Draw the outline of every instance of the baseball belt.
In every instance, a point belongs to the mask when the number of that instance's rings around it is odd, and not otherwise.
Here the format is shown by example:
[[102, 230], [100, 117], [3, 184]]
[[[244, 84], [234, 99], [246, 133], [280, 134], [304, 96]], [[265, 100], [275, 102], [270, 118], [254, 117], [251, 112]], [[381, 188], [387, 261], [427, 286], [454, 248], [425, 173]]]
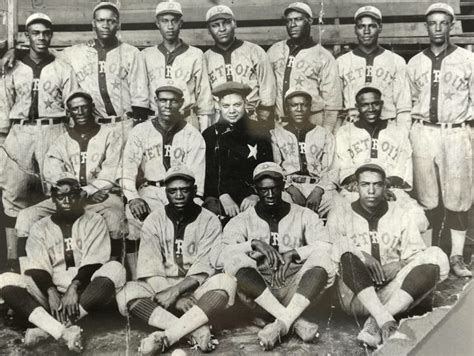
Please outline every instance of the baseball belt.
[[141, 186], [148, 186], [163, 187], [165, 186], [165, 184], [164, 180], [156, 181], [148, 181], [148, 180]]
[[286, 182], [289, 183], [300, 183], [300, 184], [304, 183], [313, 184], [317, 184], [320, 180], [320, 178], [319, 177], [315, 177], [302, 175], [289, 175], [285, 177]]
[[32, 126], [53, 125], [65, 123], [66, 119], [65, 117], [58, 117], [60, 118], [39, 119], [35, 120], [17, 119], [13, 119], [12, 122], [13, 125]]
[[431, 127], [446, 128], [459, 128], [464, 127], [468, 125], [472, 126], [473, 125], [470, 121], [461, 123], [447, 123], [441, 122], [435, 123], [428, 121], [420, 119], [412, 119], [413, 123], [419, 123], [425, 126]]
[[97, 123], [102, 124], [112, 124], [121, 122], [132, 118], [128, 114], [127, 112], [127, 114], [120, 116], [104, 118], [102, 117], [97, 118]]

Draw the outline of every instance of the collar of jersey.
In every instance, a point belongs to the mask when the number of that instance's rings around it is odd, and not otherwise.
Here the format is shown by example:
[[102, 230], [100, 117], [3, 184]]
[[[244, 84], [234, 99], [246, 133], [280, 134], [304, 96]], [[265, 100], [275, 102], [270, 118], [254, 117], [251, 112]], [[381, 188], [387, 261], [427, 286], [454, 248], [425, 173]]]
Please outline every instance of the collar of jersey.
[[440, 58], [444, 58], [446, 57], [455, 51], [455, 50], [459, 47], [450, 43], [449, 43], [446, 49], [446, 50], [443, 51], [437, 56], [433, 53], [429, 47], [424, 50], [423, 53], [428, 57], [431, 59]]
[[243, 45], [244, 42], [243, 41], [236, 38], [235, 38], [230, 47], [226, 50], [225, 50], [221, 48], [216, 45], [215, 45], [210, 49], [217, 53], [222, 54], [232, 52]]
[[120, 46], [121, 45], [121, 41], [117, 38], [116, 38], [114, 43], [110, 46], [109, 47], [105, 47], [101, 46], [100, 42], [96, 39], [95, 39], [92, 47], [96, 49], [98, 51], [105, 51], [107, 52], [112, 50]]
[[97, 124], [93, 125], [89, 131], [83, 132], [84, 136], [80, 136], [82, 135], [78, 131], [73, 128], [68, 128], [68, 133], [71, 138], [77, 141], [88, 141], [97, 134], [100, 130], [101, 126]]
[[165, 206], [165, 211], [168, 218], [174, 222], [178, 222], [186, 224], [186, 225], [191, 223], [197, 219], [202, 210], [200, 206], [193, 202], [188, 206], [186, 207], [183, 213], [178, 212], [170, 203]]
[[40, 60], [40, 62], [36, 63], [36, 62], [32, 60], [29, 54], [25, 55], [21, 60], [24, 64], [29, 66], [30, 67], [43, 67], [53, 62], [55, 59], [54, 54], [53, 56], [50, 52], [44, 59]]
[[366, 210], [361, 206], [359, 198], [358, 200], [352, 203], [351, 204], [352, 210], [369, 222], [374, 221], [378, 221], [381, 217], [385, 215], [388, 210], [388, 204], [386, 200], [382, 201], [379, 205], [375, 211], [375, 212], [371, 213]]
[[299, 132], [299, 134], [304, 136], [310, 131], [312, 130], [317, 126], [308, 121], [304, 122], [301, 128], [297, 128], [297, 127], [291, 119], [289, 121], [288, 119], [288, 123], [284, 128], [284, 129], [292, 133], [296, 136], [298, 137], [297, 133]]
[[287, 40], [286, 43], [290, 49], [290, 51], [293, 51], [294, 49], [298, 49], [298, 50], [310, 48], [316, 46], [318, 43], [315, 41], [313, 39], [310, 35], [303, 43], [299, 44], [298, 44], [292, 39]]
[[291, 209], [291, 205], [285, 201], [281, 201], [279, 205], [275, 207], [268, 207], [264, 204], [262, 202], [258, 202], [255, 207], [255, 211], [258, 216], [262, 219], [266, 221], [270, 221], [271, 220], [279, 222], [282, 219], [287, 215], [288, 215]]
[[164, 137], [168, 135], [174, 135], [181, 130], [186, 126], [186, 121], [182, 120], [178, 121], [175, 125], [168, 130], [166, 130], [159, 124], [158, 117], [156, 117], [151, 120], [152, 124], [159, 133]]
[[169, 55], [171, 58], [171, 56], [175, 58], [179, 55], [184, 53], [189, 49], [189, 45], [180, 39], [178, 39], [179, 43], [177, 47], [172, 51], [170, 51], [165, 47], [163, 43], [158, 44], [157, 48], [165, 57]]
[[387, 128], [388, 122], [388, 120], [383, 120], [379, 119], [378, 123], [375, 125], [371, 125], [364, 120], [360, 119], [358, 121], [353, 124], [358, 128], [366, 130], [371, 136], [377, 131], [380, 131]]
[[383, 53], [386, 50], [382, 47], [381, 46], [377, 46], [372, 52], [368, 53], [367, 53], [363, 51], [358, 47], [357, 47], [353, 50], [353, 54], [364, 58], [371, 57], [375, 57]]

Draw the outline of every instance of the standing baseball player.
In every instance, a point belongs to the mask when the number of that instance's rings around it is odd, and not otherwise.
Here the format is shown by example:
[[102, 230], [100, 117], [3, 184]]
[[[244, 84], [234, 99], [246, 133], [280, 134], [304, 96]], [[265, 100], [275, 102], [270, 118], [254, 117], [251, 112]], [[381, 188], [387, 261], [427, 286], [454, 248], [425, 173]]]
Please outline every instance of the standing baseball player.
[[451, 231], [451, 245], [450, 262], [452, 271], [459, 277], [471, 277], [472, 273], [466, 267], [462, 258], [468, 222], [468, 211], [471, 206], [472, 174], [472, 159], [471, 134], [468, 122], [473, 116], [474, 94], [474, 62], [473, 53], [450, 43], [449, 35], [455, 21], [454, 11], [448, 4], [437, 3], [430, 6], [426, 12], [426, 24], [430, 41], [430, 47], [413, 57], [408, 63], [408, 75], [410, 83], [413, 103], [412, 115], [413, 123], [410, 136], [413, 149], [414, 187], [421, 205], [427, 210], [431, 226], [434, 226], [438, 217], [433, 214], [433, 210], [437, 207], [441, 197], [445, 210], [445, 227]]
[[285, 93], [285, 117], [288, 124], [285, 126], [277, 124], [271, 132], [271, 137], [274, 161], [282, 167], [285, 177], [285, 191], [291, 196], [291, 201], [299, 205], [308, 207], [323, 216], [330, 210], [335, 192], [337, 173], [336, 177], [331, 169], [333, 162], [335, 150], [335, 140], [333, 135], [326, 129], [310, 122], [312, 95], [303, 89], [291, 88]]
[[277, 88], [276, 113], [281, 119], [284, 115], [284, 97], [290, 87], [303, 88], [312, 94], [311, 120], [313, 124], [325, 127], [328, 131], [332, 132], [336, 126], [338, 112], [342, 107], [342, 91], [336, 63], [334, 57], [311, 37], [312, 11], [308, 4], [300, 2], [293, 2], [284, 11], [287, 31], [290, 39], [278, 42], [269, 48], [268, 54], [276, 78]]
[[263, 49], [257, 45], [250, 42], [237, 39], [235, 35], [237, 24], [233, 11], [225, 5], [217, 5], [207, 10], [206, 19], [209, 32], [215, 41], [215, 45], [204, 54], [209, 75], [211, 90], [226, 82], [238, 82], [246, 84], [253, 90], [248, 94], [246, 108], [250, 117], [266, 122], [270, 124], [272, 121], [276, 95], [275, 80], [268, 57]]
[[224, 230], [221, 251], [217, 256], [216, 266], [223, 267], [225, 272], [236, 277], [238, 290], [275, 318], [275, 321], [267, 325], [258, 333], [258, 337], [265, 350], [271, 350], [293, 327], [297, 335], [305, 342], [312, 342], [318, 330], [318, 325], [304, 319], [303, 314], [305, 310], [318, 296], [325, 289], [333, 284], [336, 268], [332, 260], [332, 245], [329, 241], [328, 231], [315, 213], [306, 208], [284, 202], [281, 197], [284, 189], [283, 171], [279, 165], [273, 162], [265, 162], [258, 165], [255, 169], [253, 177], [260, 200], [256, 206], [248, 209], [229, 221]]
[[69, 93], [77, 88], [77, 82], [73, 70], [69, 65], [52, 55], [49, 51], [50, 43], [53, 35], [51, 19], [47, 15], [40, 13], [35, 13], [26, 20], [26, 35], [30, 41], [30, 50], [22, 59], [17, 61], [12, 69], [6, 74], [5, 81], [7, 100], [7, 105], [5, 114], [9, 119], [11, 125], [0, 156], [0, 162], [2, 167], [0, 175], [0, 186], [2, 190], [2, 200], [5, 213], [8, 218], [6, 224], [9, 257], [11, 261], [16, 259], [16, 238], [14, 230], [15, 220], [20, 210], [34, 204], [44, 198], [43, 191], [47, 193], [48, 188], [43, 176], [43, 164], [45, 155], [49, 147], [59, 135], [65, 132], [65, 100]]
[[363, 6], [357, 10], [354, 16], [355, 23], [354, 30], [359, 45], [353, 50], [337, 58], [338, 69], [342, 83], [344, 108], [348, 111], [348, 117], [357, 121], [358, 113], [355, 100], [356, 93], [364, 86], [374, 86], [380, 89], [384, 103], [381, 115], [382, 119], [396, 119], [397, 123], [408, 130], [411, 126], [411, 99], [409, 85], [406, 75], [406, 63], [402, 57], [381, 47], [377, 41], [382, 30], [382, 15], [379, 9], [373, 6]]
[[388, 202], [385, 198], [385, 182], [386, 174], [382, 167], [372, 163], [360, 165], [356, 171], [356, 175], [359, 199], [351, 203], [339, 204], [330, 212], [327, 225], [334, 243], [338, 248], [341, 256], [338, 285], [339, 300], [344, 311], [351, 315], [360, 316], [369, 316], [357, 338], [361, 342], [375, 348], [382, 342], [386, 341], [397, 329], [397, 324], [393, 318], [399, 314], [412, 308], [434, 290], [437, 283], [446, 279], [449, 272], [449, 263], [447, 257], [439, 247], [426, 248], [415, 220], [409, 210], [397, 202]]
[[[208, 321], [228, 304], [233, 304], [236, 287], [235, 279], [223, 273], [212, 276], [214, 272], [209, 256], [211, 249], [221, 238], [221, 225], [217, 217], [209, 211], [202, 208], [193, 202], [197, 189], [193, 172], [186, 165], [170, 167], [163, 179], [169, 204], [152, 212], [145, 221], [141, 233], [141, 241], [138, 258], [137, 281], [128, 282], [125, 287], [117, 296], [119, 308], [124, 316], [128, 311], [133, 316], [162, 331], [153, 333], [141, 341], [140, 352], [144, 355], [152, 355], [158, 352], [162, 352], [167, 348], [189, 334], [202, 351], [207, 352], [213, 349]], [[183, 315], [180, 319], [168, 310], [173, 310]]]
[[156, 112], [156, 105], [154, 100], [155, 90], [160, 80], [164, 79], [173, 79], [184, 92], [184, 102], [181, 109], [186, 120], [203, 131], [207, 128], [214, 114], [214, 103], [211, 93], [206, 65], [201, 50], [185, 43], [179, 37], [183, 22], [181, 5], [174, 1], [163, 1], [157, 5], [155, 13], [157, 27], [161, 34], [163, 41], [159, 45], [147, 48], [142, 51], [148, 76], [150, 106], [152, 110]]
[[205, 207], [220, 216], [232, 217], [256, 204], [259, 198], [253, 188], [252, 175], [254, 169], [259, 163], [272, 160], [272, 150], [268, 130], [262, 122], [251, 120], [246, 112], [246, 99], [251, 90], [248, 85], [236, 82], [227, 82], [214, 88], [213, 95], [219, 98], [220, 120], [204, 131], [203, 135], [206, 146]]
[[25, 338], [25, 343], [30, 346], [49, 335], [65, 343], [70, 350], [77, 352], [82, 350], [81, 330], [79, 326], [71, 325], [91, 312], [113, 301], [115, 290], [122, 287], [125, 282], [125, 270], [119, 262], [110, 261], [110, 240], [105, 222], [101, 216], [92, 212], [84, 212], [81, 201], [81, 190], [78, 182], [71, 179], [61, 179], [53, 187], [51, 193], [57, 210], [52, 216], [44, 218], [34, 224], [26, 245], [27, 257], [27, 268], [23, 275], [9, 272], [0, 275], [0, 295], [17, 314], [27, 319], [40, 329], [28, 329]]
[[[83, 90], [72, 92], [66, 100], [67, 112], [75, 125], [66, 132], [57, 138], [48, 151], [44, 161], [44, 174], [47, 180], [54, 182], [61, 178], [69, 177], [78, 180], [81, 187], [81, 192], [86, 203], [84, 209], [100, 214], [105, 219], [111, 239], [112, 254], [113, 258], [117, 259], [121, 258], [122, 238], [120, 229], [125, 218], [122, 200], [118, 195], [107, 193], [114, 185], [121, 156], [122, 141], [117, 132], [96, 123], [94, 113], [94, 104], [90, 95]], [[56, 206], [52, 198], [20, 211], [15, 228], [17, 232], [19, 252], [25, 244], [32, 225], [37, 221], [56, 212]]]

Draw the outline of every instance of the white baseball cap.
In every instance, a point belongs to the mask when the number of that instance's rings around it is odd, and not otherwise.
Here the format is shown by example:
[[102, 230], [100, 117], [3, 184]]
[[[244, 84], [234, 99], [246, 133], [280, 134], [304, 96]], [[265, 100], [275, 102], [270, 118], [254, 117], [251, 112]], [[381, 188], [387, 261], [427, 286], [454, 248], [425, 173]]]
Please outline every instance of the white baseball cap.
[[159, 79], [157, 83], [155, 91], [154, 91], [157, 96], [159, 92], [166, 91], [174, 92], [175, 93], [181, 97], [183, 97], [184, 93], [183, 88], [181, 88], [179, 84], [175, 81], [172, 79]]
[[182, 178], [186, 180], [194, 182], [195, 180], [195, 176], [193, 172], [185, 165], [180, 165], [169, 168], [165, 175], [164, 182], [167, 183], [172, 180], [176, 178]]
[[101, 2], [95, 6], [92, 11], [93, 16], [97, 10], [98, 11], [100, 9], [106, 8], [110, 9], [115, 12], [119, 17], [120, 13], [118, 5], [115, 4], [111, 2]]
[[235, 19], [234, 13], [233, 12], [228, 6], [222, 5], [212, 6], [207, 12], [206, 15], [206, 22], [211, 22], [218, 19], [228, 19], [232, 18]]
[[290, 11], [295, 11], [308, 15], [311, 19], [313, 16], [313, 14], [311, 9], [309, 5], [305, 3], [301, 2], [293, 2], [286, 7], [284, 11], [284, 15], [286, 16]]
[[431, 5], [430, 5], [426, 11], [425, 14], [427, 17], [430, 13], [437, 12], [441, 12], [445, 13], [449, 15], [453, 18], [453, 22], [455, 19], [455, 14], [453, 8], [449, 5], [445, 3], [435, 3]]
[[382, 15], [381, 11], [377, 8], [373, 6], [367, 5], [369, 6], [364, 6], [360, 8], [355, 12], [354, 19], [355, 20], [362, 16], [369, 16], [374, 18], [377, 20], [382, 21]]
[[183, 14], [181, 6], [179, 3], [172, 0], [167, 0], [169, 1], [165, 1], [158, 3], [157, 8], [156, 6], [155, 16], [157, 16], [165, 14], [173, 14], [182, 16]]
[[282, 168], [277, 163], [273, 162], [263, 162], [256, 166], [253, 173], [253, 180], [256, 181], [263, 177], [268, 176], [274, 178], [283, 178], [284, 176]]
[[311, 102], [312, 98], [312, 97], [310, 93], [306, 90], [300, 87], [290, 87], [285, 94], [284, 100], [285, 98], [285, 102], [286, 100], [295, 96], [304, 96], [310, 99]]
[[49, 24], [50, 26], [52, 25], [52, 21], [49, 16], [43, 13], [34, 13], [28, 17], [25, 23], [25, 27], [27, 27], [31, 24], [37, 22], [45, 22]]

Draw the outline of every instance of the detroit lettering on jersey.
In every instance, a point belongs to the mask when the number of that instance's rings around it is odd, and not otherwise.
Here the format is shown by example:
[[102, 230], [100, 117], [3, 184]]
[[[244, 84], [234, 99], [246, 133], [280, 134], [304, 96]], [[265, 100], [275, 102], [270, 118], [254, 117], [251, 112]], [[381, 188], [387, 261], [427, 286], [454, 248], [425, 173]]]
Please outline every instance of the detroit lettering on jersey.
[[180, 80], [186, 81], [187, 79], [191, 77], [192, 73], [179, 67], [175, 68], [171, 65], [164, 65], [160, 66], [153, 67], [153, 71], [148, 71], [149, 80], [152, 81], [158, 80], [161, 78]]
[[249, 80], [257, 80], [257, 68], [258, 64], [251, 66], [247, 64], [244, 65], [240, 63], [235, 64], [234, 66], [230, 63], [226, 64], [223, 64], [217, 67], [210, 68], [209, 75], [210, 82], [212, 86], [217, 82], [222, 82], [222, 78], [225, 78], [225, 81], [239, 81], [239, 78], [243, 77]]
[[352, 159], [356, 158], [358, 155], [367, 156], [367, 151], [370, 151], [370, 158], [377, 158], [380, 150], [387, 155], [386, 156], [390, 158], [394, 161], [398, 160], [400, 152], [399, 148], [388, 141], [382, 140], [379, 146], [379, 139], [375, 139], [365, 138], [352, 143], [348, 149], [349, 154]]
[[391, 234], [387, 232], [380, 233], [377, 231], [365, 231], [363, 232], [357, 233], [350, 235], [351, 239], [357, 247], [361, 248], [365, 246], [371, 246], [374, 244], [387, 246], [387, 249], [397, 249], [397, 245], [399, 244], [400, 240], [400, 236], [398, 235]]
[[344, 86], [349, 85], [361, 78], [364, 78], [364, 82], [367, 84], [372, 83], [374, 76], [378, 79], [377, 83], [381, 86], [388, 87], [392, 85], [395, 79], [395, 75], [388, 68], [378, 67], [374, 70], [374, 65], [368, 65], [361, 67], [355, 68], [347, 72], [343, 73], [342, 77]]
[[[149, 147], [144, 148], [143, 152], [143, 156], [146, 162], [160, 157], [168, 158], [172, 158], [176, 160], [183, 160], [185, 155], [185, 151], [182, 147], [169, 145], [156, 144]], [[135, 153], [135, 161], [141, 162], [142, 158], [141, 155]]]

